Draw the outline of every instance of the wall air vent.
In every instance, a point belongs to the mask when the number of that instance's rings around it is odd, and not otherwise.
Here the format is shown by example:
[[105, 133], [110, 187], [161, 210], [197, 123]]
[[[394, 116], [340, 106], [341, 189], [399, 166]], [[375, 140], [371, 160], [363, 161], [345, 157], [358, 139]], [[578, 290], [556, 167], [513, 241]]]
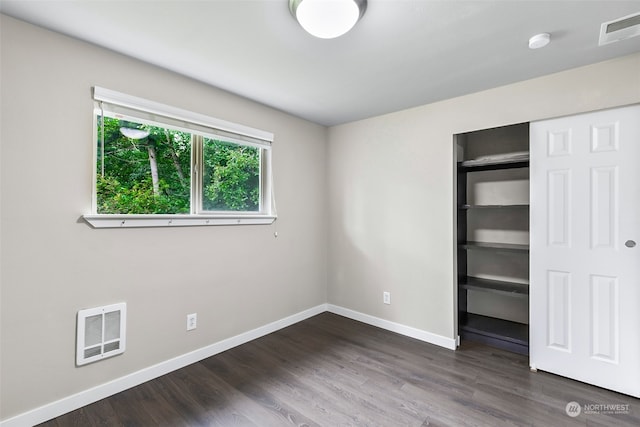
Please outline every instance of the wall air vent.
[[123, 353], [125, 348], [126, 303], [120, 303], [101, 307], [79, 310], [77, 318], [77, 335], [76, 364], [79, 366]]
[[599, 44], [600, 46], [619, 41], [640, 35], [640, 13], [636, 13], [612, 21], [606, 22], [601, 25]]

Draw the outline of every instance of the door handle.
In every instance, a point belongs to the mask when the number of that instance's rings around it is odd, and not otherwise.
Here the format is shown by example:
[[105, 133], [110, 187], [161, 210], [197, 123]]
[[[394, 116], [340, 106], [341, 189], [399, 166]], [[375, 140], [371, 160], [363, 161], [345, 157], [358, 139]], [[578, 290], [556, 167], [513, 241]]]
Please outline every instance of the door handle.
[[628, 240], [625, 242], [625, 246], [629, 248], [632, 248], [636, 246], [636, 242], [633, 240]]

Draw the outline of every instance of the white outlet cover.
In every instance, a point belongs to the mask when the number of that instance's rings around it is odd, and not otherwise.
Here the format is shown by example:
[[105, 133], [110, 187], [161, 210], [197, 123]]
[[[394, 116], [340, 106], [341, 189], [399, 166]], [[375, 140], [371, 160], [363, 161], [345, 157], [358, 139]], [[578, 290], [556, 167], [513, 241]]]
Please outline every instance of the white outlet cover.
[[191, 330], [196, 329], [197, 325], [197, 313], [187, 314], [187, 331]]

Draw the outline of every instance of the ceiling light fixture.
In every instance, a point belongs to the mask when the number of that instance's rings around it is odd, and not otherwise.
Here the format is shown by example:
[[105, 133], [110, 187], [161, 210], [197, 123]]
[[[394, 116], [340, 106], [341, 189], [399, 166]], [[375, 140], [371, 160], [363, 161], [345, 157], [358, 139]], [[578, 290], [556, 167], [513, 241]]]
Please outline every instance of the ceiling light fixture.
[[529, 43], [528, 45], [530, 49], [536, 49], [544, 47], [549, 44], [550, 40], [550, 34], [548, 33], [542, 33], [533, 36], [529, 39]]
[[139, 140], [145, 138], [149, 135], [149, 131], [148, 131], [141, 129], [132, 128], [126, 127], [120, 127], [120, 131], [123, 135], [127, 137], [135, 140]]
[[338, 37], [348, 32], [359, 20], [363, 15], [367, 6], [367, 0], [289, 0], [289, 8], [292, 14], [303, 28], [312, 35], [319, 38], [330, 39]]

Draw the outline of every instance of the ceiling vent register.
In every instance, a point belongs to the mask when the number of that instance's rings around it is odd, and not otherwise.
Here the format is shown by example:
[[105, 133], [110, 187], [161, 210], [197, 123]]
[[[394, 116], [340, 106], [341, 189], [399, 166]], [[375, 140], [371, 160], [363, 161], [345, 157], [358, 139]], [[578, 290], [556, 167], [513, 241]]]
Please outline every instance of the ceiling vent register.
[[601, 24], [599, 43], [600, 46], [611, 43], [616, 42], [640, 35], [640, 12]]

